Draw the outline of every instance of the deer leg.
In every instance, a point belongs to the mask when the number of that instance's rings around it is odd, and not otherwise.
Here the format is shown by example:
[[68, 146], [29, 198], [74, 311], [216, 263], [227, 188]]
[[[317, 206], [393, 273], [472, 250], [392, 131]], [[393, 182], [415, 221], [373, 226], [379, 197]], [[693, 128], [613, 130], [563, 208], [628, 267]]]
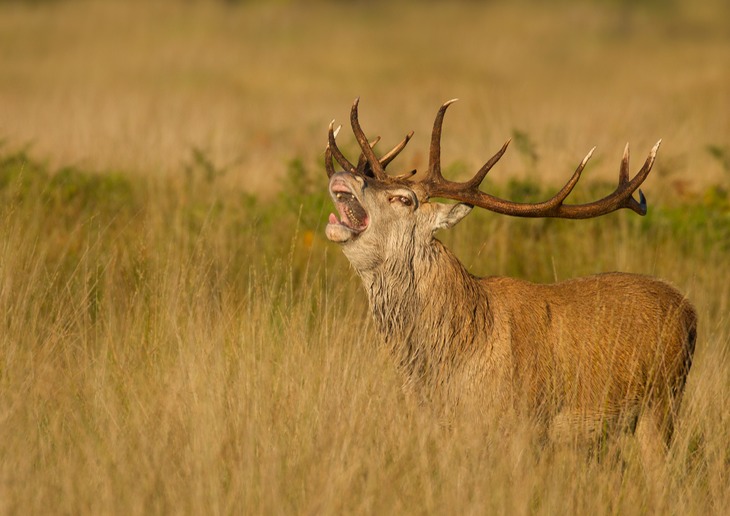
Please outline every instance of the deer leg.
[[640, 455], [644, 477], [648, 492], [654, 500], [660, 500], [662, 492], [667, 484], [667, 431], [665, 422], [661, 412], [655, 407], [647, 407], [640, 416], [635, 433]]
[[621, 419], [620, 413], [616, 413], [596, 410], [572, 409], [563, 409], [550, 421], [549, 436], [550, 440], [557, 444], [571, 442], [577, 444], [593, 445], [610, 434], [615, 427], [619, 425]]

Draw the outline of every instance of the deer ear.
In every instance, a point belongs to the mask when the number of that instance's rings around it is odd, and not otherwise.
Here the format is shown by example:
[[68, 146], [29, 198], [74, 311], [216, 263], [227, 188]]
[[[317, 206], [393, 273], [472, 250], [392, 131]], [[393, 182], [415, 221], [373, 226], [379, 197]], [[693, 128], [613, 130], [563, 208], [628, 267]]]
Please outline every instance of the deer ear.
[[472, 210], [472, 206], [462, 203], [455, 204], [431, 203], [434, 207], [435, 219], [434, 217], [433, 231], [441, 229], [448, 229], [452, 227], [462, 220]]

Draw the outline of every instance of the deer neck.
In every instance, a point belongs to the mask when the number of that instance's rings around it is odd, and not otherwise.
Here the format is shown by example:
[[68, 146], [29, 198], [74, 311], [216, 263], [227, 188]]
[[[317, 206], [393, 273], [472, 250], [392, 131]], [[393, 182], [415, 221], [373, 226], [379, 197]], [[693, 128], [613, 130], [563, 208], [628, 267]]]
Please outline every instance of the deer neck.
[[437, 381], [450, 373], [449, 368], [459, 364], [475, 349], [475, 336], [488, 334], [491, 324], [488, 297], [479, 283], [441, 242], [435, 240], [426, 248], [408, 255], [412, 259], [404, 260], [401, 252], [398, 257], [387, 258], [377, 267], [360, 273], [367, 292], [377, 329], [396, 355], [401, 365], [418, 375]]

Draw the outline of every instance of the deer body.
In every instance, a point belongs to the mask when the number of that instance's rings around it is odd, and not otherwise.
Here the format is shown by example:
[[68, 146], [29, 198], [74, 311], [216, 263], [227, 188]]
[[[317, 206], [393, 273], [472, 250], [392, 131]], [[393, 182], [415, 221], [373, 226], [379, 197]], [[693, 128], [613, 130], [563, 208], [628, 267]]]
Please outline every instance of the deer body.
[[608, 423], [635, 423], [642, 409], [651, 407], [658, 426], [668, 443], [694, 348], [696, 316], [691, 304], [674, 287], [652, 277], [631, 274], [607, 273], [551, 284], [537, 284], [505, 277], [478, 278], [471, 275], [448, 249], [435, 239], [427, 253], [407, 263], [390, 262], [361, 274], [377, 329], [406, 373], [409, 386], [422, 392], [439, 393], [454, 403], [463, 398], [486, 400], [495, 407], [523, 406], [550, 426], [559, 423], [558, 415], [579, 420], [585, 431], [594, 432]]
[[[382, 158], [377, 158], [359, 126], [356, 101], [350, 120], [363, 152], [357, 167], [349, 163], [336, 147], [332, 125], [326, 159], [331, 193], [342, 220], [331, 214], [327, 238], [343, 245], [343, 250], [364, 284], [377, 328], [406, 375], [406, 386], [428, 397], [438, 397], [453, 404], [464, 400], [500, 409], [525, 408], [555, 436], [580, 430], [592, 435], [614, 426], [636, 427], [637, 423], [669, 444], [695, 346], [697, 315], [688, 300], [673, 287], [658, 279], [635, 274], [607, 273], [551, 284], [537, 284], [505, 277], [478, 278], [470, 274], [453, 254], [433, 236], [437, 230], [450, 228], [468, 214], [474, 205], [513, 215], [581, 218], [596, 216], [625, 207], [643, 214], [647, 210], [644, 197], [637, 203], [631, 195], [651, 169], [657, 146], [635, 178], [628, 181], [628, 147], [622, 162], [619, 186], [614, 194], [587, 205], [563, 205], [590, 155], [585, 158], [569, 183], [549, 202], [528, 205], [497, 199], [478, 191], [480, 181], [505, 150], [506, 144], [470, 182], [453, 183], [442, 178], [438, 162], [441, 125], [447, 102], [439, 112], [433, 130], [428, 177], [420, 182], [385, 175], [384, 166], [401, 150], [410, 137]], [[467, 202], [447, 205], [429, 200], [436, 195]], [[330, 158], [334, 157], [346, 171], [335, 172]]]

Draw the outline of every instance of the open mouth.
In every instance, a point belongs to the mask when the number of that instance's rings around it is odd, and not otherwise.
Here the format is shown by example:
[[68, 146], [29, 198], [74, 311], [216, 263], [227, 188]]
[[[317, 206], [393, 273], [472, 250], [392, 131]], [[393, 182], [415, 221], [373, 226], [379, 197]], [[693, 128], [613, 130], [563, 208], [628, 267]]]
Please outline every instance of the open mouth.
[[343, 242], [349, 240], [363, 232], [369, 226], [369, 218], [367, 213], [353, 192], [351, 188], [343, 179], [333, 179], [330, 185], [330, 192], [339, 215], [339, 219], [334, 213], [330, 214], [326, 232], [329, 239], [338, 242]]

